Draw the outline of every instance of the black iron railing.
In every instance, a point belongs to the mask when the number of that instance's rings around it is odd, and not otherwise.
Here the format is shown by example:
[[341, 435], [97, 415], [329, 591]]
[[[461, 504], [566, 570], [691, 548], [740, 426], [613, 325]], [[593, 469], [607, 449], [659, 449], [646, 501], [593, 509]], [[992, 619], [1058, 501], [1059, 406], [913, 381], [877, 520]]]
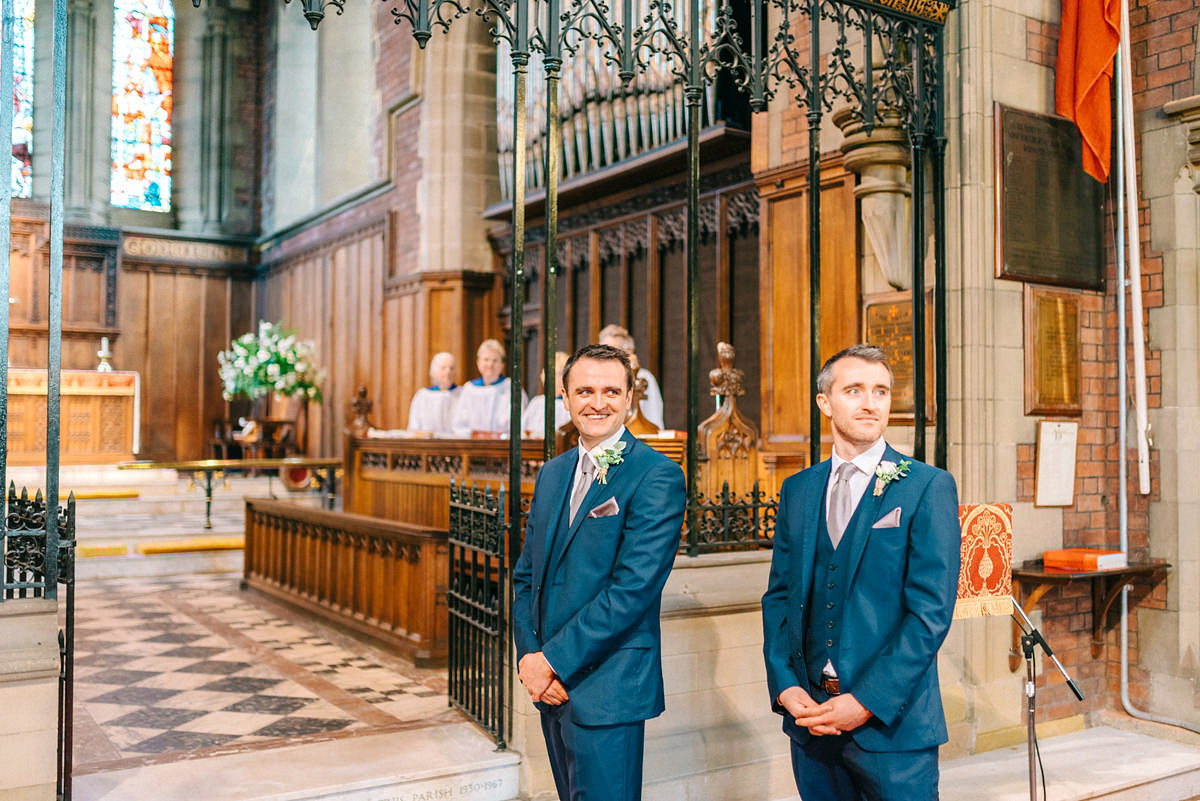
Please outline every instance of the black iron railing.
[[450, 493], [450, 517], [448, 531], [450, 576], [447, 594], [449, 649], [449, 695], [451, 703], [491, 735], [500, 748], [505, 748], [508, 733], [507, 672], [504, 668], [508, 649], [509, 567], [506, 557], [505, 492], [502, 486], [496, 494], [488, 488], [469, 487], [452, 480]]
[[58, 640], [60, 657], [57, 798], [69, 801], [71, 794], [73, 731], [73, 706], [74, 636], [75, 499], [72, 492], [65, 506], [57, 508], [55, 536], [49, 536], [47, 529], [47, 503], [39, 490], [32, 499], [24, 488], [18, 496], [14, 483], [10, 483], [4, 524], [0, 529], [0, 556], [3, 568], [0, 572], [0, 602], [22, 599], [55, 598], [58, 583], [66, 586], [63, 606], [65, 615], [64, 626], [59, 631]]
[[[73, 569], [75, 504], [74, 494], [69, 497], [67, 505], [59, 508], [57, 520], [57, 553], [51, 553], [47, 546], [46, 503], [40, 489], [32, 499], [24, 488], [18, 496], [14, 483], [9, 485], [7, 513], [0, 535], [0, 551], [3, 555], [3, 570], [0, 574], [0, 602], [13, 599], [55, 597], [56, 593], [48, 590], [52, 579], [70, 585], [68, 570]], [[57, 560], [50, 566], [50, 559]]]
[[711, 499], [699, 494], [696, 503], [696, 527], [684, 532], [680, 550], [691, 556], [713, 552], [751, 550], [772, 547], [779, 497], [762, 492], [757, 480], [748, 494], [738, 496], [730, 491], [728, 482], [724, 483], [721, 493]]

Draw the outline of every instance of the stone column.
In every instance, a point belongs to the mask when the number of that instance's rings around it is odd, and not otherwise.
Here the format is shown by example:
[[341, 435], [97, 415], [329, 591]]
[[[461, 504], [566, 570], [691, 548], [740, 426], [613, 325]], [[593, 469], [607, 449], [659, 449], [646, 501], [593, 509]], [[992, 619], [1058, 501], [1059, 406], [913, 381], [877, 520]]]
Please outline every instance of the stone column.
[[5, 724], [0, 736], [0, 797], [10, 801], [52, 801], [56, 797], [58, 720], [59, 651], [57, 641], [57, 604], [54, 600], [36, 599], [19, 599], [0, 602], [0, 709], [4, 710]]
[[909, 164], [909, 148], [907, 138], [898, 113], [884, 117], [868, 132], [852, 107], [846, 106], [834, 112], [833, 121], [843, 132], [845, 138], [841, 146], [846, 167], [861, 178], [853, 191], [861, 207], [861, 222], [879, 267], [888, 283], [899, 290], [909, 289], [911, 284], [911, 184], [907, 175]]
[[489, 223], [481, 217], [485, 207], [499, 199], [495, 149], [495, 79], [511, 81], [511, 64], [496, 64], [485, 23], [477, 19], [464, 19], [441, 38], [421, 54], [425, 61], [420, 144], [422, 171], [417, 190], [421, 219], [421, 243], [418, 269], [423, 271], [464, 270], [491, 272], [492, 256], [486, 237]]
[[228, 141], [230, 85], [231, 78], [228, 4], [226, 0], [210, 0], [205, 10], [206, 27], [201, 47], [201, 64], [202, 72], [200, 96], [202, 107], [200, 118], [200, 202], [203, 231], [221, 233], [231, 204], [230, 189], [230, 171], [233, 160]]
[[[64, 175], [65, 211], [69, 219], [93, 222], [102, 222], [102, 209], [107, 205], [108, 197], [98, 198], [96, 177], [99, 167], [108, 164], [110, 160], [97, 132], [110, 130], [107, 124], [101, 126], [96, 99], [97, 81], [102, 79], [97, 66], [97, 23], [93, 0], [70, 0], [68, 7], [67, 87], [70, 93], [66, 105], [66, 167]], [[103, 83], [111, 93], [111, 78]], [[44, 144], [48, 152], [50, 143], [47, 139]], [[35, 142], [35, 147], [43, 146]]]
[[[1165, 104], [1162, 115], [1148, 115], [1140, 124], [1141, 197], [1150, 205], [1150, 252], [1162, 253], [1162, 307], [1148, 309], [1149, 349], [1158, 351], [1161, 365], [1161, 406], [1149, 410], [1153, 447], [1158, 453], [1158, 496], [1149, 507], [1150, 556], [1172, 563], [1165, 608], [1136, 608], [1138, 645], [1134, 664], [1153, 673], [1147, 712], [1196, 722], [1195, 686], [1200, 675], [1200, 612], [1196, 600], [1200, 595], [1200, 544], [1194, 534], [1200, 506], [1195, 487], [1195, 465], [1200, 462], [1200, 301], [1200, 147], [1200, 94]], [[1130, 495], [1136, 494], [1136, 467], [1130, 462]]]

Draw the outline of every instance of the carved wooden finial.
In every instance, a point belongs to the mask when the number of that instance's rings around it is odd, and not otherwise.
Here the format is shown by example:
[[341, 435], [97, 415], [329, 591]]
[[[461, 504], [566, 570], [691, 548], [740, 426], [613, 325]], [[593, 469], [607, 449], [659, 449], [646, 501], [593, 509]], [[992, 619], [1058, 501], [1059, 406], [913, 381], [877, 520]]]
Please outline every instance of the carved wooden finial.
[[718, 367], [709, 372], [710, 394], [722, 396], [722, 403], [716, 411], [698, 426], [698, 489], [701, 495], [712, 499], [722, 492], [732, 492], [736, 497], [751, 490], [758, 476], [758, 430], [752, 423], [744, 418], [737, 408], [736, 397], [744, 394], [744, 372], [734, 367], [735, 350], [729, 343], [719, 342], [717, 346]]
[[745, 390], [743, 386], [744, 372], [733, 366], [736, 353], [732, 345], [725, 342], [719, 342], [717, 346], [718, 367], [709, 372], [710, 387], [710, 394], [729, 397], [745, 395]]
[[373, 408], [373, 402], [367, 398], [367, 389], [365, 385], [359, 385], [354, 398], [349, 405], [350, 411], [353, 417], [347, 427], [347, 432], [353, 436], [365, 436], [371, 427], [369, 416]]
[[660, 428], [646, 419], [642, 413], [641, 404], [648, 387], [648, 381], [636, 375], [640, 367], [636, 355], [630, 354], [631, 365], [635, 375], [632, 390], [632, 396], [630, 409], [626, 419], [626, 428], [635, 436], [647, 436], [657, 434]]

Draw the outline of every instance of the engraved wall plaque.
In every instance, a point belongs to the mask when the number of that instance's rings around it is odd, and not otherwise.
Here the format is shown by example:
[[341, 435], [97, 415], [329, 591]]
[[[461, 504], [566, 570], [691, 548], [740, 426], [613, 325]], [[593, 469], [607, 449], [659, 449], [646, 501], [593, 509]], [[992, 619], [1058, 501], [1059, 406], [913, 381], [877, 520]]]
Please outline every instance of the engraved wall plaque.
[[[894, 377], [891, 412], [893, 422], [911, 421], [914, 415], [914, 396], [912, 334], [912, 301], [909, 291], [865, 295], [863, 318], [864, 323], [863, 342], [882, 348], [887, 355]], [[927, 291], [925, 296], [926, 310], [925, 384], [926, 420], [931, 423], [935, 420], [933, 354], [931, 333], [933, 328], [932, 293]]]
[[1062, 414], [1077, 415], [1082, 413], [1080, 294], [1064, 290], [1054, 290], [1027, 285], [1025, 295], [1025, 335], [1024, 349], [1025, 371], [1025, 414]]
[[1078, 430], [1079, 424], [1075, 422], [1040, 420], [1038, 426], [1035, 490], [1034, 505], [1039, 507], [1052, 506], [1073, 506]]
[[189, 263], [223, 264], [227, 263], [242, 264], [248, 262], [249, 252], [247, 247], [207, 242], [143, 236], [125, 236], [122, 241], [122, 252], [126, 256], [141, 260]]
[[1083, 172], [1081, 164], [1082, 140], [1074, 124], [1065, 118], [1023, 111], [997, 104], [995, 110], [996, 167], [996, 277], [1097, 290], [1104, 290], [1103, 208], [1105, 187]]

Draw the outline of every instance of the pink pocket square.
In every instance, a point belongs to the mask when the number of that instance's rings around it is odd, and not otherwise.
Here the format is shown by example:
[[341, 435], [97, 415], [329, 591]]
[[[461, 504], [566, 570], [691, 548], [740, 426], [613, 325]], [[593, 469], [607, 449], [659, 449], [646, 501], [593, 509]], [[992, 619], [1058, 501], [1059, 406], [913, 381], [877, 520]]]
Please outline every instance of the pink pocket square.
[[902, 512], [900, 507], [896, 507], [884, 515], [872, 525], [873, 529], [895, 528], [900, 526]]
[[619, 511], [619, 507], [615, 497], [609, 497], [606, 501], [592, 509], [587, 516], [589, 518], [598, 518], [616, 515]]

